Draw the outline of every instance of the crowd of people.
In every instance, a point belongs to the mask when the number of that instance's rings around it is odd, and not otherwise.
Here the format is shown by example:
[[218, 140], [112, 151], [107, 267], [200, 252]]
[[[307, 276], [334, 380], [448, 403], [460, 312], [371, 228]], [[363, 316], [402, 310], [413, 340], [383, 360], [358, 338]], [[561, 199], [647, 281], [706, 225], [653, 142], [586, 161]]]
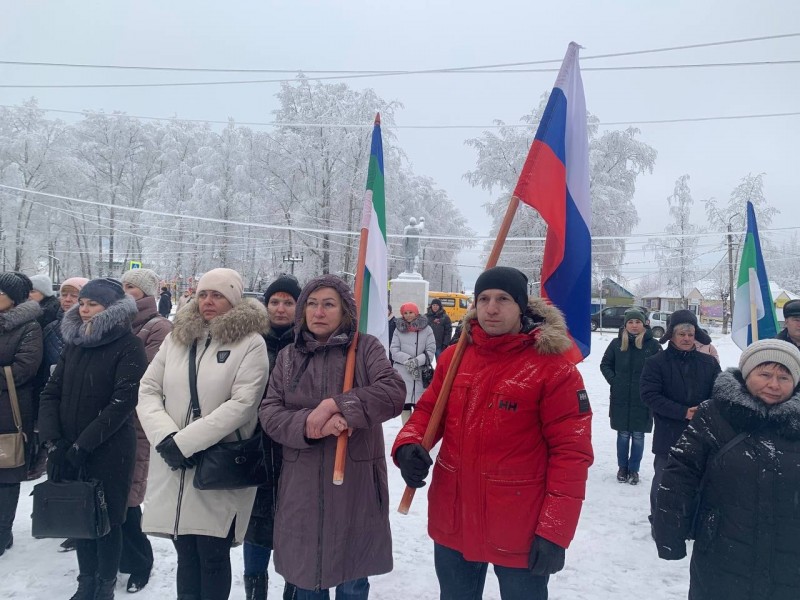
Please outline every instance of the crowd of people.
[[[228, 599], [232, 586], [231, 547], [243, 543], [245, 596], [250, 600], [267, 598], [269, 560], [284, 580], [283, 600], [325, 599], [366, 600], [371, 577], [393, 570], [384, 422], [401, 415], [403, 425], [391, 447], [391, 459], [409, 488], [422, 488], [429, 478], [428, 527], [442, 600], [479, 600], [492, 563], [503, 600], [547, 599], [549, 577], [563, 569], [567, 550], [575, 534], [592, 461], [592, 408], [579, 371], [566, 357], [573, 343], [561, 312], [545, 300], [528, 297], [528, 279], [517, 269], [496, 266], [477, 277], [474, 304], [460, 324], [458, 337], [439, 300], [434, 299], [423, 314], [414, 302], [403, 303], [396, 318], [389, 307], [390, 347], [358, 329], [356, 300], [350, 287], [336, 275], [318, 275], [303, 286], [290, 274], [275, 278], [260, 301], [244, 297], [241, 275], [223, 267], [207, 272], [172, 305], [171, 293], [153, 270], [131, 269], [119, 278], [66, 278], [56, 295], [47, 275], [0, 274], [0, 433], [25, 432], [25, 460], [0, 469], [0, 555], [10, 550], [21, 482], [46, 474], [52, 481], [95, 480], [102, 483], [110, 528], [101, 538], [68, 540], [62, 545], [76, 550], [79, 580], [71, 600], [113, 599], [120, 572], [128, 575], [124, 588], [134, 594], [149, 584], [154, 558], [148, 535], [171, 539], [177, 557], [176, 586], [178, 600]], [[650, 529], [662, 559], [684, 558], [687, 539], [693, 539], [689, 598], [796, 598], [800, 593], [800, 520], [796, 498], [800, 472], [800, 300], [785, 305], [786, 329], [775, 339], [756, 342], [743, 351], [738, 368], [722, 373], [711, 340], [690, 311], [675, 311], [661, 340], [654, 339], [640, 310], [626, 311], [624, 325], [605, 351], [599, 368], [610, 387], [610, 427], [617, 432], [618, 482], [637, 485], [647, 433], [653, 432], [654, 475], [651, 488]], [[213, 447], [246, 440], [259, 441], [263, 460], [258, 485], [208, 487], [198, 470]], [[464, 350], [443, 411], [435, 408], [461, 336]], [[340, 438], [346, 435], [345, 485], [335, 485], [332, 476]], [[425, 438], [428, 428], [441, 445], [434, 459]]]

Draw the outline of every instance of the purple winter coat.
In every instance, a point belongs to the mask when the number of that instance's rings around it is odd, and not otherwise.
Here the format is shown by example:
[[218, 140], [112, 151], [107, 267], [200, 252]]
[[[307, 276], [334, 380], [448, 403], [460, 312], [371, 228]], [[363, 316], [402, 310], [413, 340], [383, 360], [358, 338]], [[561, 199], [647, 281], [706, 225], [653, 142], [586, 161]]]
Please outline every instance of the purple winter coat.
[[[155, 297], [146, 296], [136, 301], [138, 312], [132, 323], [132, 331], [143, 342], [148, 364], [152, 361], [165, 338], [172, 330], [172, 323], [160, 315], [157, 309]], [[150, 444], [135, 413], [133, 419], [137, 437], [136, 458], [132, 483], [127, 503], [128, 507], [135, 507], [141, 505], [144, 500], [146, 491], [150, 457]]]
[[[392, 550], [388, 511], [388, 483], [382, 423], [400, 414], [405, 396], [403, 381], [388, 361], [385, 348], [374, 336], [361, 334], [358, 341], [354, 389], [342, 393], [346, 354], [355, 332], [355, 306], [352, 293], [343, 281], [333, 276], [321, 276], [308, 283], [298, 300], [296, 316], [297, 341], [281, 351], [271, 376], [267, 393], [259, 411], [260, 421], [267, 434], [283, 447], [283, 468], [280, 476], [274, 534], [275, 569], [289, 582], [303, 589], [327, 589], [346, 581], [389, 572], [392, 568]], [[348, 444], [344, 485], [334, 487], [332, 479], [337, 438], [331, 435], [320, 440], [308, 440], [304, 435], [306, 418], [322, 399], [332, 397], [353, 431]], [[342, 325], [323, 345], [300, 326], [308, 294], [321, 287], [334, 287], [341, 296], [352, 325]]]

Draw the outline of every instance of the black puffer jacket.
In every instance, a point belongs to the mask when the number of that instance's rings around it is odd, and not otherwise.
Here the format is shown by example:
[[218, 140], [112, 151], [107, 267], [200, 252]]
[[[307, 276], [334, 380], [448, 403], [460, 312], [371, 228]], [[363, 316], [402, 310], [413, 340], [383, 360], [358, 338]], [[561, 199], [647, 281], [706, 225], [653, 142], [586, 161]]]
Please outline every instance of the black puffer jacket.
[[[131, 416], [137, 404], [139, 382], [148, 365], [142, 342], [131, 332], [131, 322], [137, 311], [134, 300], [126, 296], [93, 317], [89, 323], [82, 323], [77, 305], [67, 312], [62, 321], [62, 331], [65, 347], [60, 359], [41, 396], [39, 414], [39, 434], [42, 441], [63, 439], [89, 452], [86, 474], [103, 482], [111, 524], [122, 524], [127, 508], [127, 498], [131, 484], [135, 458], [136, 436]], [[76, 475], [65, 465], [56, 474], [54, 465], [48, 463], [48, 477], [59, 476], [68, 480]]]
[[[268, 480], [258, 488], [245, 540], [250, 543], [261, 546], [273, 548], [273, 540], [274, 519], [277, 496], [277, 486], [282, 464], [282, 448], [260, 429], [263, 437], [265, 460], [265, 465], [267, 469]], [[271, 328], [264, 336], [268, 352], [270, 375], [274, 368], [279, 351], [294, 342], [294, 328], [290, 326], [280, 334]]]
[[440, 351], [449, 345], [452, 335], [452, 324], [449, 315], [441, 308], [435, 312], [430, 306], [425, 316], [433, 332], [436, 344], [437, 351]]
[[781, 330], [775, 338], [780, 339], [788, 342], [791, 343], [800, 349], [800, 345], [796, 344], [789, 336], [788, 331], [785, 327], [782, 331]]
[[[800, 485], [800, 391], [796, 390], [789, 400], [771, 407], [749, 394], [739, 371], [732, 370], [717, 377], [712, 399], [702, 404], [670, 456], [658, 493], [653, 532], [661, 558], [678, 559], [686, 555], [685, 539], [689, 532], [701, 478], [705, 475], [706, 481], [700, 504], [698, 525], [691, 563], [690, 600], [795, 600], [800, 597], [800, 512], [797, 496]], [[742, 431], [750, 435], [732, 447], [716, 461], [712, 460], [720, 448]]]
[[[35, 377], [42, 358], [42, 332], [37, 320], [42, 310], [36, 301], [27, 301], [0, 313], [0, 366], [11, 366], [19, 403], [23, 429], [28, 440], [33, 440], [32, 401], [32, 393]], [[0, 433], [11, 433], [17, 430], [14, 423], [4, 369], [0, 369]], [[25, 480], [27, 470], [25, 465], [17, 468], [0, 469], [0, 483], [18, 483]]]
[[703, 401], [711, 397], [714, 381], [721, 370], [719, 364], [712, 356], [693, 350], [687, 352], [679, 350], [670, 343], [666, 350], [645, 361], [640, 382], [641, 400], [654, 412], [655, 428], [652, 447], [653, 454], [667, 454], [672, 446], [676, 443], [688, 423], [686, 415], [688, 409], [697, 406]]
[[[638, 348], [635, 337], [622, 330], [617, 338], [611, 341], [605, 352], [600, 365], [601, 372], [610, 386], [610, 401], [609, 412], [611, 428], [617, 431], [640, 432], [648, 432], [652, 431], [653, 419], [650, 409], [642, 402], [640, 395], [640, 379], [645, 360], [661, 351], [661, 347], [658, 341], [654, 339], [650, 330], [645, 329]], [[622, 349], [623, 336], [627, 336], [626, 350]]]

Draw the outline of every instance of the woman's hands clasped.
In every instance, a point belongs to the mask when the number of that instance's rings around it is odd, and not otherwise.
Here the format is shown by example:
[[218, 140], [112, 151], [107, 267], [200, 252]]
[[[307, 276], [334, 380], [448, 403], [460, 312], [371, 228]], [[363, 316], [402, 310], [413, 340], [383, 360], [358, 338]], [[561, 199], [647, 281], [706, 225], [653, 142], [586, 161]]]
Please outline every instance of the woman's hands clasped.
[[[348, 424], [335, 402], [332, 398], [326, 398], [308, 415], [305, 427], [305, 436], [310, 439], [320, 439], [332, 435], [337, 437], [342, 433], [348, 430]], [[350, 436], [353, 431], [349, 431]]]

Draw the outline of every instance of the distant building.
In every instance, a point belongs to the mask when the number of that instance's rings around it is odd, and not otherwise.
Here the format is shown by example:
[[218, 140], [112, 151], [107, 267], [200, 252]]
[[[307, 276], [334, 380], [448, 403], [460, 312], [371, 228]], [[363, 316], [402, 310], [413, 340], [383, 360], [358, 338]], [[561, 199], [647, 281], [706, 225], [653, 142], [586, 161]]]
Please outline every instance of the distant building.
[[[602, 308], [609, 306], [625, 306], [634, 304], [634, 294], [615, 281], [609, 278], [603, 278], [599, 296], [593, 296], [591, 302], [591, 313], [599, 312]], [[593, 294], [597, 291], [593, 289]]]
[[667, 311], [673, 311], [681, 309], [685, 307], [692, 311], [696, 316], [701, 314], [700, 308], [704, 298], [703, 294], [695, 286], [687, 293], [685, 298], [681, 295], [680, 291], [674, 288], [666, 288], [654, 291], [642, 296], [642, 304], [652, 310]]

